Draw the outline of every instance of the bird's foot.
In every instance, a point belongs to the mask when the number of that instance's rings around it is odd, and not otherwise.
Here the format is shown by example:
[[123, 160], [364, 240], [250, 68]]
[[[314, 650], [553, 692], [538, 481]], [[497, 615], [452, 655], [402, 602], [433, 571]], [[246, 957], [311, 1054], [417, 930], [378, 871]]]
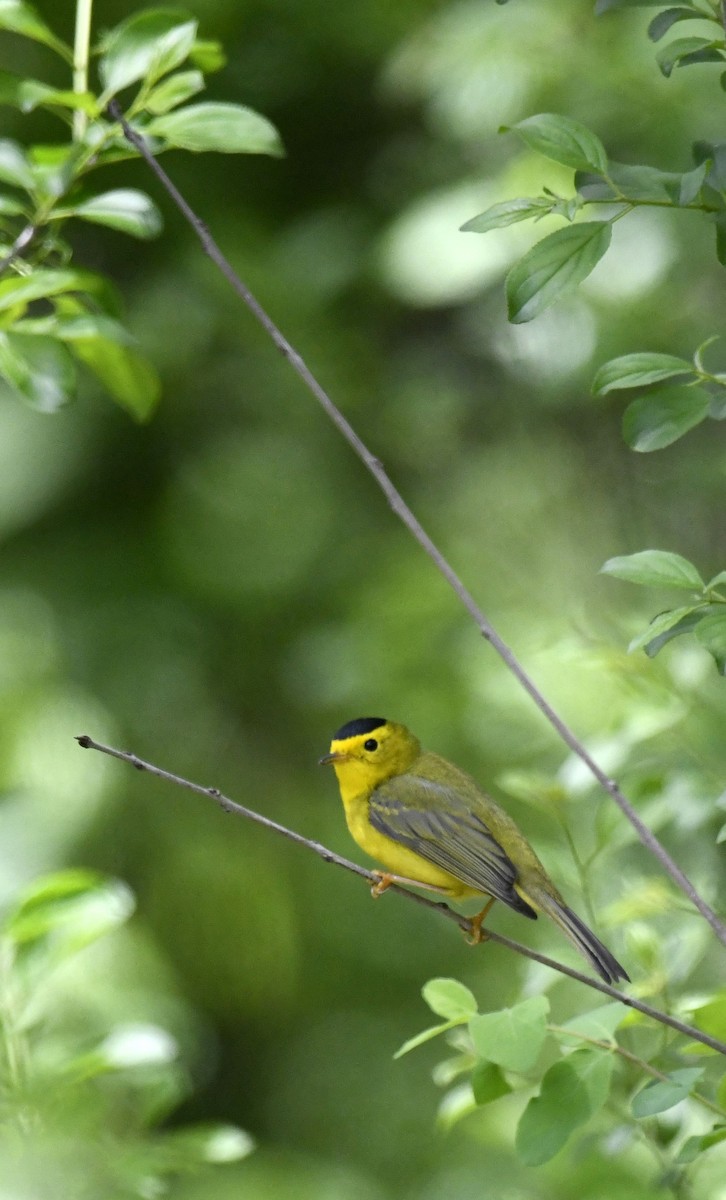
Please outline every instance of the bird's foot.
[[376, 877], [377, 882], [372, 885], [371, 894], [374, 898], [378, 898], [393, 884], [416, 887], [442, 895], [450, 895], [448, 889], [406, 877], [375, 870], [371, 873]]
[[485, 919], [494, 902], [494, 898], [491, 898], [480, 912], [470, 919], [470, 927], [466, 939], [469, 945], [477, 945], [487, 940], [489, 935], [482, 927]]

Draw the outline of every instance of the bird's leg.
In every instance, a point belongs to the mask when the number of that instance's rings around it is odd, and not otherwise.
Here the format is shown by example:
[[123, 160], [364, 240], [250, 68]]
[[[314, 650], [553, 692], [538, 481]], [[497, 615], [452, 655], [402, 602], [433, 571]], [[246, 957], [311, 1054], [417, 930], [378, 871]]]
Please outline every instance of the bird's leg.
[[476, 945], [488, 939], [488, 935], [482, 928], [483, 923], [496, 898], [491, 897], [480, 912], [470, 919], [470, 931], [467, 940], [470, 945]]
[[407, 885], [432, 891], [442, 895], [450, 895], [448, 889], [409, 878], [376, 870], [371, 873], [377, 877], [377, 882], [371, 886], [371, 895], [375, 898], [380, 897], [392, 884]]

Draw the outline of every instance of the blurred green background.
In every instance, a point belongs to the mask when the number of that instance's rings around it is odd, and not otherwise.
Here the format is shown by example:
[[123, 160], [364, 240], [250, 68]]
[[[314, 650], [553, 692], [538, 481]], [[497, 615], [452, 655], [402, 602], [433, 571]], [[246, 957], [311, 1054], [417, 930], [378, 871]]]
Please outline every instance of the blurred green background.
[[[562, 1019], [583, 1003], [581, 990], [492, 945], [470, 951], [451, 925], [389, 895], [373, 905], [363, 884], [204, 801], [76, 748], [72, 735], [86, 731], [226, 793], [346, 855], [352, 853], [333, 779], [315, 766], [339, 724], [370, 712], [406, 721], [428, 746], [452, 757], [508, 801], [575, 907], [583, 908], [566, 842], [546, 804], [528, 805], [511, 774], [563, 772], [571, 792], [567, 817], [581, 845], [609, 837], [616, 853], [591, 881], [606, 934], [635, 977], [676, 961], [694, 993], [720, 980], [702, 925], [664, 891], [663, 916], [648, 912], [648, 881], [660, 876], [609, 803], [598, 795], [491, 651], [325, 417], [219, 277], [140, 163], [109, 168], [97, 184], [148, 189], [167, 215], [163, 238], [143, 244], [89, 225], [72, 233], [78, 263], [111, 274], [126, 297], [129, 325], [163, 376], [164, 401], [150, 426], [137, 427], [88, 381], [80, 403], [52, 418], [25, 409], [7, 393], [0, 400], [0, 773], [0, 901], [44, 870], [83, 863], [127, 881], [139, 900], [134, 920], [105, 947], [87, 951], [73, 1002], [88, 1019], [158, 1020], [179, 1036], [190, 1064], [189, 1097], [178, 1119], [237, 1121], [259, 1144], [247, 1161], [174, 1189], [185, 1200], [294, 1197], [339, 1200], [538, 1200], [586, 1196], [648, 1200], [658, 1183], [646, 1150], [591, 1143], [576, 1169], [570, 1149], [538, 1171], [518, 1164], [510, 1145], [520, 1099], [507, 1097], [446, 1132], [436, 1129], [431, 1047], [394, 1064], [397, 1045], [430, 1020], [418, 990], [431, 975], [456, 975], [491, 1009], [548, 985]], [[693, 136], [717, 138], [723, 117], [717, 75], [709, 65], [661, 77], [645, 34], [647, 9], [594, 17], [590, 0], [363, 1], [341, 8], [322, 0], [191, 0], [203, 36], [222, 38], [229, 65], [210, 80], [208, 97], [249, 104], [276, 122], [288, 150], [286, 159], [168, 154], [165, 164], [234, 264], [348, 416], [548, 697], [620, 779], [681, 864], [716, 902], [718, 802], [725, 770], [726, 687], [703, 650], [679, 643], [654, 662], [624, 652], [660, 599], [596, 574], [605, 558], [653, 546], [686, 554], [709, 576], [725, 566], [724, 441], [710, 422], [659, 455], [633, 455], [619, 436], [620, 402], [590, 398], [591, 374], [607, 357], [643, 349], [685, 354], [724, 324], [724, 277], [712, 254], [713, 230], [695, 215], [644, 210], [616, 226], [613, 248], [578, 293], [527, 326], [507, 326], [502, 285], [505, 270], [544, 230], [522, 224], [481, 237], [457, 228], [496, 200], [568, 185], [568, 173], [497, 133], [499, 126], [547, 110], [590, 123], [615, 159], [686, 170]], [[44, 48], [3, 36], [2, 67], [63, 83]], [[556, 931], [495, 911], [495, 928], [573, 962]], [[3, 110], [5, 133], [25, 142], [58, 136], [48, 118]], [[70, 41], [74, 4], [39, 0], [39, 12]], [[128, 15], [128, 4], [96, 0], [97, 32]], [[704, 1173], [697, 1196], [723, 1195]]]

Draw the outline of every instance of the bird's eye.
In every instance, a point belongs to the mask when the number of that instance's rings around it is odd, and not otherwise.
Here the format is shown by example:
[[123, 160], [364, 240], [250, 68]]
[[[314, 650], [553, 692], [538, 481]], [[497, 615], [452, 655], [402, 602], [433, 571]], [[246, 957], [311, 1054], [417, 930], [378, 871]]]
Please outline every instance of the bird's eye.
[[364, 749], [371, 752], [376, 750], [378, 747], [378, 743], [376, 739], [370, 738], [365, 741], [364, 745]]

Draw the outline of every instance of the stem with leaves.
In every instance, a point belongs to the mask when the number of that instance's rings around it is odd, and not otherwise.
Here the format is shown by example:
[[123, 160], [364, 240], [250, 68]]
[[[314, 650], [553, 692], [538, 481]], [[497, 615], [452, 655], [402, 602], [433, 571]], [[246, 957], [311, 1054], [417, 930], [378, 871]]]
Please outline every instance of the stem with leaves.
[[[77, 0], [73, 60], [73, 91], [78, 94], [84, 94], [88, 89], [88, 71], [91, 33], [93, 0]], [[78, 107], [73, 113], [73, 138], [78, 142], [83, 139], [88, 121], [87, 114]]]

